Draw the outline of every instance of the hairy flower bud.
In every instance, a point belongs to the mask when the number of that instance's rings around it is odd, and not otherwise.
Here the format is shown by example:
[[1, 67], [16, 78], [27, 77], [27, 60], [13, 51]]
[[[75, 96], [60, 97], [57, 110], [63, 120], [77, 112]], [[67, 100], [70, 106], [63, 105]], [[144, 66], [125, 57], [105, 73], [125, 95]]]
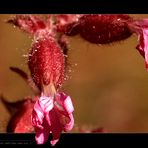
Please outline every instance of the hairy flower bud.
[[55, 87], [57, 87], [61, 85], [63, 81], [64, 77], [64, 69], [65, 67], [64, 62], [65, 64], [64, 55], [62, 51], [62, 50], [56, 41], [52, 36], [46, 36], [46, 35], [42, 37], [38, 36], [38, 38], [33, 42], [31, 50], [29, 54], [29, 59], [28, 63], [32, 78], [35, 83], [38, 87], [41, 90], [43, 85], [47, 85], [51, 83], [53, 83]]
[[79, 33], [81, 36], [83, 38], [88, 41], [92, 43], [99, 44], [105, 44], [110, 43], [115, 41], [119, 41], [127, 38], [131, 36], [132, 34], [132, 33], [128, 27], [127, 23], [133, 19], [130, 16], [126, 15], [107, 15], [91, 14], [89, 15], [84, 15], [81, 17], [80, 17], [78, 21], [73, 24], [74, 25], [69, 24], [69, 28], [68, 26], [66, 27], [67, 29], [65, 32], [66, 35], [70, 35], [71, 36], [75, 35]]

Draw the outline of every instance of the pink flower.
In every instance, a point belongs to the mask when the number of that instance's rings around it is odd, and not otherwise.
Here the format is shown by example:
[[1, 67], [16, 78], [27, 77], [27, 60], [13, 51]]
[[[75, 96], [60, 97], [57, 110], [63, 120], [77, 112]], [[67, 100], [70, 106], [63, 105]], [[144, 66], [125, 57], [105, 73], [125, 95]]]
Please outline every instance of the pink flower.
[[58, 93], [54, 96], [48, 97], [43, 94], [41, 96], [37, 101], [35, 104], [32, 115], [32, 122], [36, 132], [36, 137], [35, 137], [37, 144], [41, 144], [45, 143], [48, 139], [49, 134], [52, 133], [53, 139], [52, 137], [51, 144], [51, 145], [55, 145], [58, 141], [61, 133], [63, 129], [65, 132], [70, 131], [73, 127], [74, 123], [74, 119], [72, 113], [74, 110], [71, 98], [63, 93]]
[[148, 19], [144, 19], [142, 20], [138, 20], [134, 21], [131, 23], [129, 23], [129, 26], [132, 31], [138, 35], [139, 44], [138, 44], [136, 48], [139, 52], [145, 59], [145, 61], [147, 72], [148, 70]]
[[[8, 22], [13, 24], [17, 26], [22, 30], [32, 35], [34, 38], [31, 48], [28, 55], [28, 65], [30, 72], [32, 81], [35, 85], [39, 91], [38, 98], [33, 108], [31, 121], [35, 129], [36, 133], [35, 139], [38, 144], [42, 144], [46, 142], [50, 133], [52, 133], [53, 137], [52, 142], [51, 140], [51, 145], [55, 145], [59, 139], [61, 131], [68, 131], [72, 129], [74, 125], [74, 119], [72, 113], [74, 109], [71, 100], [71, 98], [63, 93], [57, 93], [64, 81], [66, 65], [65, 62], [65, 56], [63, 52], [66, 54], [67, 47], [67, 43], [61, 39], [64, 37], [57, 37], [56, 27], [53, 22], [52, 16], [50, 15], [45, 19], [31, 15], [17, 15], [16, 17], [8, 21]], [[17, 69], [12, 70], [22, 75], [26, 80], [26, 75]]]

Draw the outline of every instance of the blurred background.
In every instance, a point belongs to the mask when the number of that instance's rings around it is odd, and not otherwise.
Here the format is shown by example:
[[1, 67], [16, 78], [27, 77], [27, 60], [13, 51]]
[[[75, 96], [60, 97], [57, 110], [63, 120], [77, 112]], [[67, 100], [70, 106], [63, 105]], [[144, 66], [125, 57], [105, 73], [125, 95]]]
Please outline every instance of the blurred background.
[[[68, 61], [71, 65], [70, 79], [65, 82], [62, 88], [66, 93], [70, 95], [73, 100], [75, 109], [74, 113], [76, 126], [82, 126], [87, 129], [91, 129], [99, 127], [103, 127], [108, 132], [148, 132], [148, 73], [145, 68], [145, 64], [143, 58], [136, 49], [137, 43], [137, 36], [134, 35], [126, 40], [120, 42], [107, 45], [96, 45], [89, 43], [78, 36], [73, 37], [69, 37], [70, 44], [69, 45], [70, 51], [69, 49]], [[31, 45], [32, 38], [18, 29], [5, 22], [15, 15], [1, 14], [0, 17], [0, 94], [4, 96], [8, 101], [13, 102], [21, 100], [26, 96], [31, 96], [33, 93], [25, 82], [16, 74], [10, 71], [8, 67], [13, 66], [18, 67], [29, 73], [27, 65], [27, 58], [26, 56]], [[10, 118], [10, 114], [0, 101], [0, 132], [6, 132], [6, 127]], [[129, 15], [135, 18], [148, 18], [148, 14], [139, 14], [133, 15]]]

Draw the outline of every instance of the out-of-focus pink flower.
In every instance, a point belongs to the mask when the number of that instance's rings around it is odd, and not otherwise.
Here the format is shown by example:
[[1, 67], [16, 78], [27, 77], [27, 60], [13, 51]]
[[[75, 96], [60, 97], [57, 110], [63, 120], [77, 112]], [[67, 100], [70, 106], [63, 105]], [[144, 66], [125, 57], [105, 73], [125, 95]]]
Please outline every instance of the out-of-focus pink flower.
[[148, 19], [145, 19], [141, 20], [137, 20], [130, 23], [129, 24], [130, 29], [135, 33], [138, 35], [138, 39], [139, 43], [136, 48], [139, 52], [145, 59], [145, 61], [147, 72], [148, 70]]
[[72, 113], [74, 110], [71, 98], [63, 93], [59, 93], [52, 97], [48, 97], [43, 94], [41, 96], [37, 101], [35, 104], [32, 115], [32, 121], [34, 128], [35, 126], [36, 135], [35, 139], [38, 144], [42, 144], [46, 142], [48, 139], [49, 134], [52, 133], [53, 139], [52, 137], [51, 144], [51, 145], [55, 145], [58, 141], [60, 136], [60, 134], [63, 130], [66, 131], [70, 131], [73, 127], [74, 123], [74, 119]]
[[40, 18], [36, 16], [30, 15], [16, 15], [15, 18], [9, 20], [8, 23], [10, 23], [14, 24], [14, 25], [19, 27], [19, 28], [25, 32], [33, 34], [38, 30], [41, 29], [45, 29], [46, 27], [46, 23]]
[[115, 15], [109, 14], [86, 14], [84, 15], [59, 15], [55, 18], [57, 18], [57, 30], [60, 32], [62, 32], [68, 36], [72, 36], [77, 35], [79, 34], [82, 38], [91, 43], [98, 44], [106, 44], [122, 40], [126, 39], [132, 35], [132, 33], [128, 27], [127, 23], [130, 21], [132, 21], [132, 19], [129, 15], [121, 14], [113, 14]]
[[81, 14], [59, 14], [54, 16], [56, 16], [56, 25], [57, 31], [61, 32], [65, 32], [67, 29], [72, 27], [72, 28], [77, 24], [75, 24], [81, 16], [84, 16]]

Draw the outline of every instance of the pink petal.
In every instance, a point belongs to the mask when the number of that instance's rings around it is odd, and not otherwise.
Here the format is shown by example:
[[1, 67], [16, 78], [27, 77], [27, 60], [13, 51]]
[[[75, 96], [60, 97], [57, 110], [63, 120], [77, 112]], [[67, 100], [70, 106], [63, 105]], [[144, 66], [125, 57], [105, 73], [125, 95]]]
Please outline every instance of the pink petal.
[[48, 122], [47, 123], [45, 117], [44, 120], [42, 127], [43, 125], [43, 129], [37, 128], [35, 128], [36, 134], [35, 139], [37, 143], [38, 144], [44, 144], [48, 139], [50, 133], [50, 129], [51, 130], [49, 125]]
[[145, 58], [145, 62], [147, 71], [148, 71], [148, 29], [143, 29], [143, 32], [140, 36], [140, 43], [137, 47], [137, 48], [141, 55]]
[[[35, 137], [37, 144], [41, 144], [45, 143], [48, 139], [51, 130], [53, 135], [53, 140], [51, 142], [52, 145], [56, 144], [60, 136], [60, 134], [62, 130], [61, 124], [60, 123], [59, 118], [56, 112], [53, 108], [53, 97], [51, 97], [41, 96], [35, 104], [32, 116], [33, 125], [35, 126], [36, 135]], [[41, 127], [43, 128], [40, 128]]]
[[46, 113], [43, 123], [43, 129], [38, 128], [34, 128], [36, 129], [36, 134], [35, 139], [38, 145], [39, 144], [44, 144], [48, 139], [50, 132], [52, 132], [52, 136], [53, 136], [52, 140], [50, 142], [53, 147], [59, 140], [60, 136], [60, 135], [62, 131], [62, 127], [60, 122], [59, 117], [57, 113], [53, 108], [48, 114]]
[[59, 140], [60, 139], [55, 139], [57, 140], [51, 140], [51, 142], [50, 142], [53, 147]]
[[41, 107], [39, 101], [37, 101], [34, 106], [32, 113], [32, 117], [30, 118], [32, 118], [32, 122], [33, 126], [41, 128], [43, 128], [42, 125], [44, 116], [44, 112]]
[[38, 127], [43, 123], [43, 119], [46, 112], [47, 114], [53, 107], [53, 98], [49, 97], [41, 96], [36, 102], [34, 106], [34, 108], [32, 114], [32, 121], [34, 126], [38, 126]]
[[145, 62], [147, 71], [148, 71], [148, 19], [142, 19], [144, 20], [139, 20], [135, 21], [130, 24], [129, 25], [130, 29], [134, 32], [137, 33], [137, 34], [139, 38], [139, 43], [136, 48], [137, 48], [140, 54], [145, 58]]
[[69, 131], [73, 128], [74, 124], [74, 120], [72, 112], [74, 111], [74, 109], [70, 96], [68, 96], [63, 93], [59, 93], [57, 96], [56, 100], [56, 104], [54, 105], [56, 105], [56, 109], [59, 111], [62, 124], [63, 124], [63, 130], [65, 131]]
[[51, 109], [52, 111], [53, 105], [53, 97], [49, 97], [43, 96], [41, 97], [40, 98], [39, 103], [42, 108], [42, 110], [45, 112], [43, 113], [48, 113]]
[[[58, 93], [56, 97], [56, 103], [60, 105], [64, 110], [65, 113], [67, 114], [71, 114], [74, 110], [74, 109], [71, 98], [69, 97], [71, 96], [67, 96], [65, 93], [61, 92], [62, 93]], [[60, 108], [58, 109], [62, 111]]]
[[25, 32], [29, 33], [34, 34], [37, 30], [46, 28], [46, 25], [44, 21], [40, 18], [36, 16], [32, 15], [15, 15], [17, 16], [7, 22], [10, 23], [11, 23], [18, 27]]
[[70, 14], [59, 14], [61, 15], [56, 15], [56, 19], [57, 31], [64, 32], [66, 31], [66, 26], [74, 23], [78, 21], [78, 19], [83, 15], [81, 14], [82, 15], [76, 14], [78, 15]]
[[[51, 141], [51, 146], [55, 145], [58, 141], [60, 137], [62, 130], [67, 131], [71, 130], [73, 128], [74, 124], [74, 119], [72, 113], [74, 110], [72, 103], [71, 98], [63, 93], [59, 93], [55, 98], [51, 97], [47, 97], [42, 95], [35, 104], [32, 116], [33, 125], [35, 126], [36, 135], [35, 137], [37, 144], [42, 144], [46, 142], [51, 131], [53, 137]], [[41, 127], [43, 128], [40, 128]]]
[[67, 132], [71, 130], [72, 130], [72, 129], [74, 125], [74, 119], [73, 114], [69, 114], [69, 122], [67, 122], [64, 126], [64, 131]]

